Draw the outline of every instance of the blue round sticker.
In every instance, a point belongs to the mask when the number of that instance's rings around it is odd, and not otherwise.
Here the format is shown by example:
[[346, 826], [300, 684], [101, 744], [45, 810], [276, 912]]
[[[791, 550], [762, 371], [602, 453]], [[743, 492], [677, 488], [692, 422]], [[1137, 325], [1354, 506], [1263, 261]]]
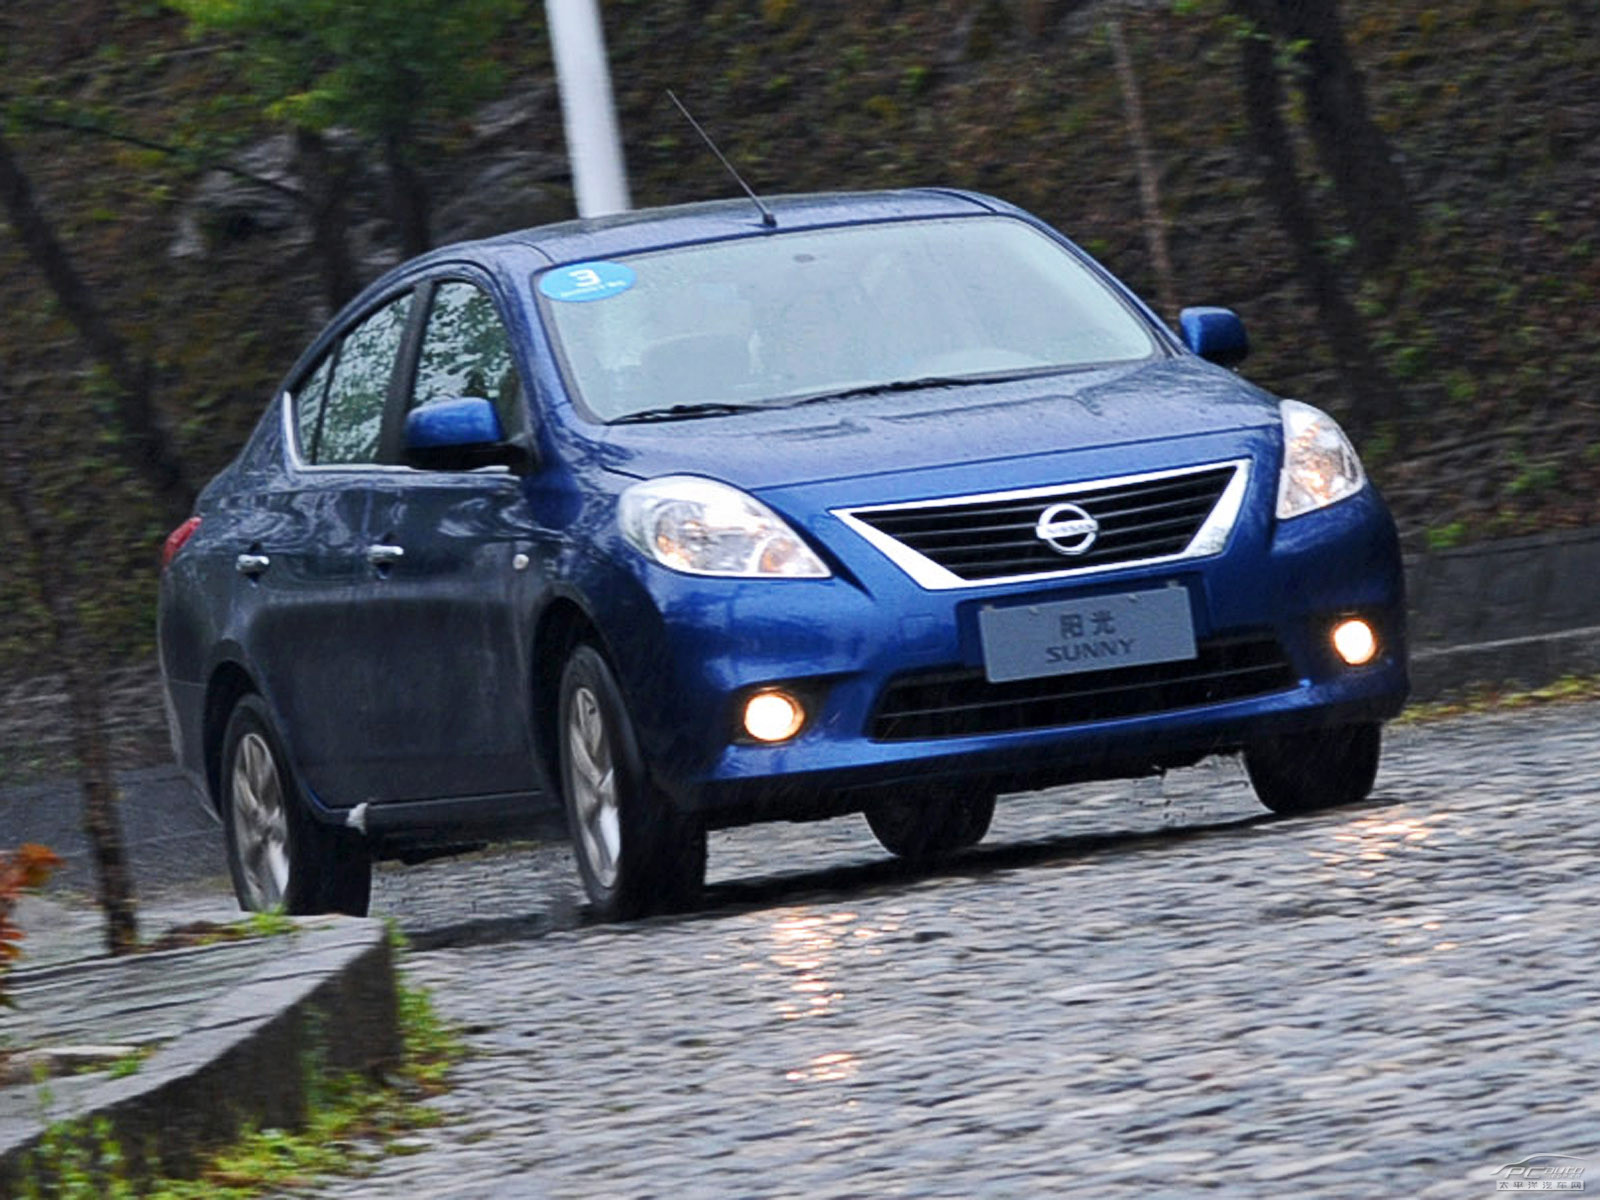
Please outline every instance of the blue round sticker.
[[558, 268], [545, 273], [540, 279], [539, 288], [542, 294], [554, 300], [565, 302], [585, 302], [609, 298], [630, 289], [635, 283], [636, 275], [632, 267], [616, 262], [594, 261]]

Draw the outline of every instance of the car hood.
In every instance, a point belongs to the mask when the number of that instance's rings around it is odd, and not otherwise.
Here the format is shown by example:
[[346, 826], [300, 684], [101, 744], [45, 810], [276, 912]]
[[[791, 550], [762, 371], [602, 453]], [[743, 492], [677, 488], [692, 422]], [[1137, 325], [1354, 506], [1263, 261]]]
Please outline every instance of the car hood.
[[932, 388], [721, 417], [610, 427], [603, 437], [608, 468], [640, 479], [681, 472], [712, 477], [751, 490], [1056, 454], [1062, 451], [1147, 443], [1275, 425], [1279, 419], [1276, 399], [1235, 375], [1194, 358], [1187, 357], [1008, 382]]

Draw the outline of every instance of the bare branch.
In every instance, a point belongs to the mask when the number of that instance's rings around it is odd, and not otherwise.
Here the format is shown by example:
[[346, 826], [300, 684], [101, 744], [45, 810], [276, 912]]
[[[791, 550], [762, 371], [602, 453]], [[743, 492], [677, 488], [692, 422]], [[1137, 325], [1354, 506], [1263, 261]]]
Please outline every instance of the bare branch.
[[0, 202], [24, 250], [45, 279], [94, 360], [106, 373], [115, 387], [115, 411], [119, 427], [118, 447], [133, 469], [148, 483], [173, 525], [186, 518], [192, 510], [197, 492], [155, 407], [149, 364], [135, 362], [125, 341], [109, 321], [86, 280], [82, 277], [39, 205], [29, 180], [0, 134]]
[[219, 171], [254, 185], [274, 191], [289, 198], [301, 206], [309, 207], [310, 199], [301, 189], [254, 173], [238, 167], [216, 155], [166, 143], [93, 123], [47, 116], [36, 111], [12, 105], [16, 119], [31, 126], [86, 134], [164, 154], [199, 168]]
[[1146, 241], [1156, 279], [1159, 303], [1164, 317], [1171, 321], [1177, 314], [1176, 280], [1168, 243], [1166, 222], [1161, 210], [1159, 176], [1147, 129], [1139, 84], [1120, 18], [1107, 21], [1106, 29], [1126, 110], [1129, 137], [1138, 171]]

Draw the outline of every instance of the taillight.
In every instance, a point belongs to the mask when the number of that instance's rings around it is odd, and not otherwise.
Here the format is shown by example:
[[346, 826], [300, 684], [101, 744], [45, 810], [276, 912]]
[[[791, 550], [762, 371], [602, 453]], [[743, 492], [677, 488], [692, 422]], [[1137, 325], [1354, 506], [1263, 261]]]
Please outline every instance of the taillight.
[[187, 542], [198, 529], [201, 523], [200, 516], [192, 516], [170, 533], [165, 540], [162, 551], [161, 566], [163, 571]]

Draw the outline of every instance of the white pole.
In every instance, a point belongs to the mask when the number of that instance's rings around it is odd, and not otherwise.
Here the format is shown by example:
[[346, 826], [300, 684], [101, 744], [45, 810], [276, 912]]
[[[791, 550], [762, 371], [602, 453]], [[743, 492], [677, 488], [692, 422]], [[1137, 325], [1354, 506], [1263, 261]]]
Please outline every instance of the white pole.
[[586, 217], [625, 211], [631, 207], [625, 168], [597, 0], [546, 0], [546, 9], [564, 118], [564, 126], [579, 216]]

